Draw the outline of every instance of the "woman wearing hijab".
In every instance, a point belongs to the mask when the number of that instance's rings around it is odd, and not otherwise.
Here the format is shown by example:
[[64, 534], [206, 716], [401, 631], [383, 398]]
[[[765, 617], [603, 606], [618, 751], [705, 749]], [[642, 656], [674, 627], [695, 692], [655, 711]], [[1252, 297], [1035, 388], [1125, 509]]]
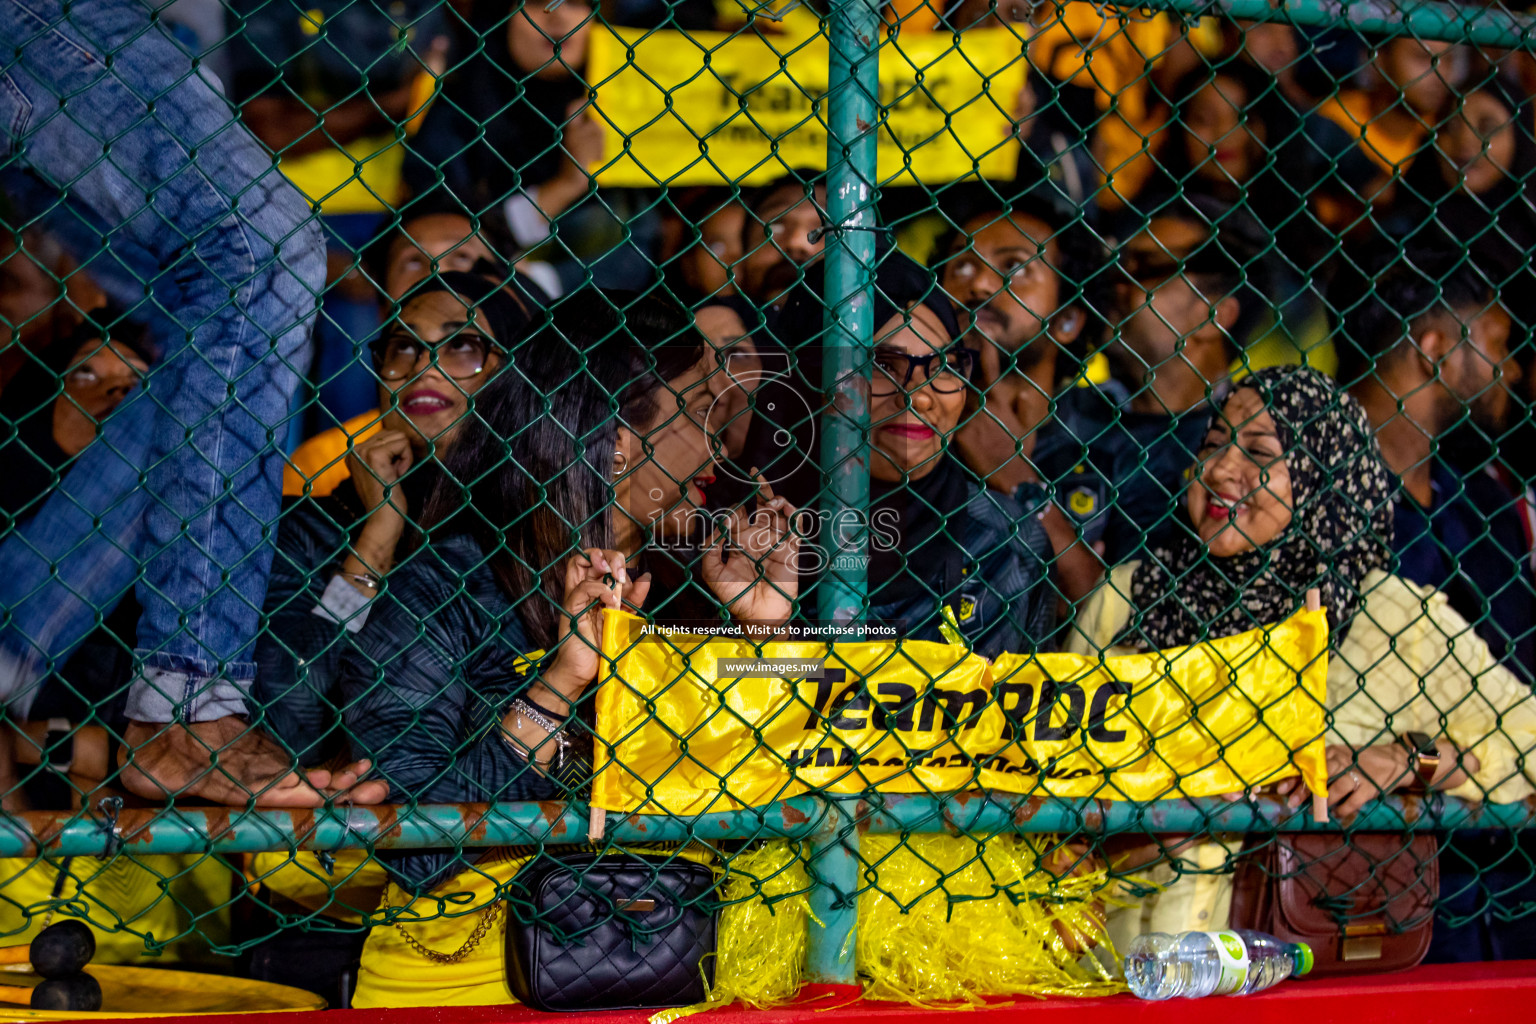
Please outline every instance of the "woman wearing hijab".
[[[1048, 569], [1054, 553], [1042, 523], [1011, 498], [982, 486], [951, 451], [951, 439], [976, 402], [972, 385], [977, 353], [963, 345], [952, 305], [924, 268], [894, 251], [879, 265], [874, 292], [874, 340], [870, 392], [868, 621], [895, 626], [902, 638], [943, 641], [946, 607], [961, 637], [982, 655], [1031, 650], [1043, 643], [1053, 625], [1056, 594]], [[756, 395], [746, 457], [796, 506], [815, 508], [821, 484], [815, 456], [814, 414], [825, 403], [819, 392], [823, 306], [816, 287], [800, 288], [783, 308], [774, 332], [794, 356], [799, 374], [764, 381]], [[802, 573], [813, 578], [840, 556], [836, 524], [823, 514], [809, 552], [802, 554]]]
[[[1536, 792], [1520, 758], [1536, 744], [1536, 701], [1440, 594], [1390, 574], [1391, 480], [1361, 406], [1325, 376], [1307, 368], [1279, 367], [1260, 371], [1234, 385], [1213, 417], [1186, 490], [1184, 530], [1148, 558], [1122, 564], [1080, 610], [1068, 648], [1092, 656], [1174, 647], [1234, 634], [1283, 620], [1303, 606], [1308, 589], [1318, 588], [1332, 636], [1326, 697], [1331, 717], [1327, 762], [1332, 776], [1327, 797], [1333, 813], [1347, 820], [1378, 795], [1425, 788], [1472, 800], [1512, 801]], [[1117, 944], [1144, 932], [1225, 928], [1231, 897], [1230, 876], [1204, 873], [1183, 878], [1111, 918], [1110, 931]], [[1237, 846], [1208, 841], [1180, 854], [1187, 870], [1218, 871]], [[1298, 779], [1288, 779], [1279, 788], [1297, 806], [1305, 796]], [[1171, 864], [1138, 873], [1161, 883], [1175, 882]], [[1439, 764], [1430, 757], [1418, 753], [1432, 742]]]

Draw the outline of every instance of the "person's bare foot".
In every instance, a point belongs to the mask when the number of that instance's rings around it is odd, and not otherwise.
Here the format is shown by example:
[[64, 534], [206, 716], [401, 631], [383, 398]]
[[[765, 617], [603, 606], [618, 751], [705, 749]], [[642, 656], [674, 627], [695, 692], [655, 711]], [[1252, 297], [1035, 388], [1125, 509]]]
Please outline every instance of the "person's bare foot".
[[157, 800], [192, 797], [218, 804], [278, 807], [318, 807], [331, 800], [361, 804], [379, 803], [387, 796], [388, 786], [380, 781], [357, 782], [372, 765], [363, 760], [335, 773], [323, 770], [297, 773], [287, 752], [244, 719], [230, 716], [206, 722], [174, 724], [129, 723], [119, 757], [121, 786], [138, 796]]

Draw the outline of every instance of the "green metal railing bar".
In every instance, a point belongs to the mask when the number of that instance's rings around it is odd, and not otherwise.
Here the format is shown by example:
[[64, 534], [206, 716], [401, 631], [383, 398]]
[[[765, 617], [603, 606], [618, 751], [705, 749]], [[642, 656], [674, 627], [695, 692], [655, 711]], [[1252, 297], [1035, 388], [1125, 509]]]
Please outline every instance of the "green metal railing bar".
[[1404, 6], [1378, 0], [1286, 0], [1278, 6], [1267, 0], [1152, 0], [1134, 7], [1122, 5], [1121, 10], [1159, 10], [1198, 16], [1221, 16], [1244, 21], [1285, 23], [1301, 27], [1351, 27], [1367, 33], [1410, 37], [1508, 49], [1529, 48], [1536, 44], [1536, 18], [1478, 5], [1428, 2]]
[[[817, 600], [821, 620], [842, 625], [862, 619], [867, 596], [867, 513], [870, 490], [868, 455], [870, 362], [875, 327], [871, 292], [875, 267], [874, 202], [877, 167], [880, 19], [873, 0], [839, 0], [830, 15], [829, 48], [826, 267], [823, 391], [830, 399], [820, 452], [835, 555]], [[812, 914], [823, 924], [808, 933], [807, 976], [812, 983], [848, 985], [857, 984], [854, 943], [857, 914], [858, 868], [856, 836], [831, 815], [824, 817], [808, 867], [814, 883], [810, 898]]]
[[[842, 889], [843, 856], [857, 833], [1077, 833], [1096, 835], [1230, 831], [1442, 831], [1527, 828], [1536, 825], [1536, 808], [1525, 803], [1483, 805], [1454, 798], [1394, 798], [1372, 802], [1352, 821], [1314, 822], [1308, 808], [1290, 810], [1271, 798], [1232, 802], [1219, 799], [1167, 800], [1145, 805], [1122, 801], [1015, 798], [972, 792], [943, 797], [870, 794], [867, 798], [801, 796], [762, 808], [687, 817], [666, 815], [614, 815], [609, 821], [604, 837], [621, 842], [735, 841], [762, 838], [809, 838], [826, 860], [817, 877]], [[340, 806], [317, 812], [276, 810], [243, 811], [130, 809], [118, 813], [29, 812], [0, 819], [0, 856], [99, 856], [119, 849], [137, 854], [246, 853], [281, 850], [476, 848], [547, 843], [585, 843], [588, 823], [585, 806], [553, 803], [512, 803], [360, 808]]]

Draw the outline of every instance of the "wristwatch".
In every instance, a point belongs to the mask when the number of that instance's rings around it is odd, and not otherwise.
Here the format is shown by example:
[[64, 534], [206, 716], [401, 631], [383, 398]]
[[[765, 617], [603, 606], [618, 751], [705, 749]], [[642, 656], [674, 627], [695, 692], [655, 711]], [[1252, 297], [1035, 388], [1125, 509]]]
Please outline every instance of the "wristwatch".
[[44, 742], [44, 767], [50, 771], [60, 774], [67, 774], [73, 766], [74, 756], [74, 739], [72, 734], [73, 726], [68, 719], [57, 717], [48, 719], [47, 726], [48, 730]]
[[1408, 731], [1401, 734], [1398, 739], [1399, 744], [1408, 751], [1408, 768], [1416, 777], [1415, 790], [1421, 792], [1428, 790], [1440, 767], [1440, 754], [1434, 739], [1424, 732]]

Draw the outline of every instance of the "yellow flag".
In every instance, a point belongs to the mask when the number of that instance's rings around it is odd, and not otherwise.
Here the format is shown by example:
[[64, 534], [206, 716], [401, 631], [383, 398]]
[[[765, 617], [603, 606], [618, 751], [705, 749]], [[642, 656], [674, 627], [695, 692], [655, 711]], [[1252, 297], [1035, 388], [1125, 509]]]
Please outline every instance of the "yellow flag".
[[[762, 184], [799, 168], [825, 169], [827, 158], [828, 43], [825, 36], [798, 29], [785, 35], [625, 29], [598, 25], [591, 36], [587, 78], [597, 90], [595, 103], [606, 141], [597, 181], [606, 186]], [[887, 112], [878, 127], [878, 163], [881, 182], [899, 185], [950, 181], [971, 176], [1012, 179], [1019, 147], [1011, 138], [1025, 78], [1024, 38], [1012, 27], [963, 33], [917, 33], [881, 41], [879, 106]]]
[[[807, 791], [921, 793], [980, 788], [1012, 793], [1143, 801], [1234, 793], [1300, 773], [1314, 794], [1327, 792], [1323, 742], [1328, 630], [1324, 611], [1301, 611], [1278, 625], [1179, 649], [1100, 659], [1069, 654], [1005, 655], [990, 663], [958, 646], [928, 642], [767, 643], [759, 651], [747, 640], [658, 635], [640, 619], [622, 612], [606, 612], [604, 650], [613, 667], [598, 688], [595, 805], [610, 810], [692, 814], [768, 804]], [[770, 659], [777, 674], [751, 676]]]

